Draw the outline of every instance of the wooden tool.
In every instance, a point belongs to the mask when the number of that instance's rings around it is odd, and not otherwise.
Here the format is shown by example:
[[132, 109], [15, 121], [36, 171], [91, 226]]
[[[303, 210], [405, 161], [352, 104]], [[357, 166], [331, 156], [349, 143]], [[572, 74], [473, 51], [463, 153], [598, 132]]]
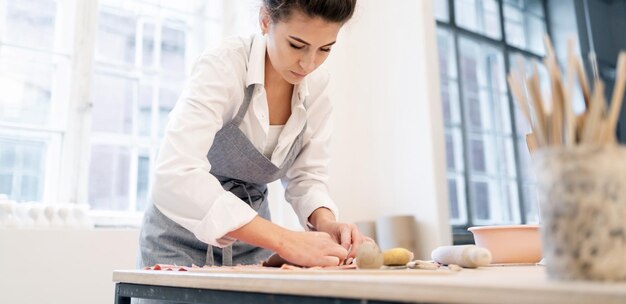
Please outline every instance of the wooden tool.
[[[567, 78], [565, 83], [550, 39], [546, 36], [544, 40], [546, 48], [546, 54], [544, 61], [549, 75], [551, 94], [548, 99], [544, 99], [540, 86], [538, 67], [534, 62], [531, 76], [525, 76], [525, 67], [522, 61], [518, 60], [517, 68], [512, 68], [507, 78], [511, 93], [522, 113], [530, 124], [533, 133], [526, 135], [526, 141], [530, 152], [547, 146], [556, 147], [560, 146], [573, 147], [577, 144], [612, 144], [616, 143], [615, 130], [621, 109], [626, 86], [626, 52], [620, 53], [616, 69], [616, 78], [615, 87], [612, 95], [610, 107], [607, 111], [606, 100], [604, 94], [604, 85], [598, 76], [594, 77], [593, 92], [590, 88], [581, 61], [574, 53], [574, 40], [568, 40]], [[585, 103], [585, 111], [577, 116], [573, 108], [575, 81], [578, 81]]]
[[608, 118], [607, 125], [605, 131], [606, 131], [603, 137], [605, 142], [611, 143], [615, 143], [616, 139], [614, 130], [616, 126], [623, 100], [624, 91], [626, 84], [626, 51], [622, 51], [619, 56], [616, 68], [616, 79], [613, 94], [611, 99], [611, 103], [610, 110], [608, 114]]

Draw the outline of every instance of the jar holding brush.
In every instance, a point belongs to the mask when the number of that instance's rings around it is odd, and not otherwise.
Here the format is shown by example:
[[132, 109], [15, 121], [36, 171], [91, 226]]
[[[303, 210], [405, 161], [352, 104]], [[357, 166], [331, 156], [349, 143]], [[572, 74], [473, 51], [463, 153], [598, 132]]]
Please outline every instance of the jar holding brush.
[[[533, 132], [527, 138], [537, 182], [537, 189], [540, 205], [542, 246], [548, 274], [551, 279], [568, 280], [626, 281], [626, 148], [616, 143], [615, 130], [623, 99], [626, 82], [626, 52], [621, 52], [618, 59], [614, 91], [607, 107], [603, 81], [595, 75], [592, 87], [588, 83], [581, 60], [574, 53], [572, 40], [568, 44], [568, 61], [565, 78], [561, 74], [552, 45], [546, 36], [546, 55], [544, 62], [549, 73], [551, 93], [548, 99], [541, 92], [536, 64], [530, 76], [526, 75], [525, 68], [519, 66], [508, 75], [509, 87], [521, 111], [531, 125]], [[572, 102], [575, 93], [583, 95], [586, 108], [583, 113], [574, 113]], [[581, 91], [574, 90], [576, 82]]]

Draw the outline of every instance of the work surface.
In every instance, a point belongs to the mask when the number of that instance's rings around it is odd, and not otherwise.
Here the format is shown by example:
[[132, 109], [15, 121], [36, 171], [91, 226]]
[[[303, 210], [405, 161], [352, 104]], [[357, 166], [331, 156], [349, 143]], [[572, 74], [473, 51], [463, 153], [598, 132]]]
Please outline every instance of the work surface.
[[[182, 287], [184, 292], [178, 295], [205, 290], [233, 291], [237, 294], [255, 293], [305, 296], [310, 299], [349, 299], [400, 302], [461, 303], [626, 303], [626, 283], [564, 282], [548, 281], [544, 266], [496, 266], [476, 269], [464, 269], [457, 273], [444, 270], [431, 271], [410, 269], [365, 271], [359, 270], [333, 271], [317, 270], [286, 270], [272, 269], [260, 271], [217, 271], [197, 273], [191, 272], [141, 270], [130, 270], [114, 271], [113, 281], [126, 284], [118, 284], [117, 292], [120, 297], [120, 286], [150, 285], [152, 291], [159, 286]], [[126, 302], [126, 298], [118, 299], [120, 303]], [[124, 297], [134, 296], [125, 293]]]

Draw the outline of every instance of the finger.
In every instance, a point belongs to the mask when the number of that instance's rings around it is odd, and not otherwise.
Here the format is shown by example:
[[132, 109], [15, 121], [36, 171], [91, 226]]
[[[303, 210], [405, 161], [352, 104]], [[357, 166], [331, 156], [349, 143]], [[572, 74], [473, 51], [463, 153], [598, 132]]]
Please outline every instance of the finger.
[[364, 238], [360, 232], [356, 228], [352, 230], [352, 240], [351, 249], [349, 253], [348, 254], [348, 258], [354, 258], [356, 255], [357, 250], [360, 245], [364, 242]]
[[335, 243], [333, 243], [333, 245], [329, 247], [328, 248], [325, 253], [325, 255], [338, 257], [341, 261], [345, 260], [348, 254], [347, 250], [341, 246]]
[[324, 256], [319, 259], [319, 265], [316, 266], [320, 266], [324, 267], [328, 266], [338, 266], [340, 261], [340, 260], [338, 257], [334, 256]]
[[316, 237], [328, 239], [333, 239], [331, 235], [325, 232], [311, 232], [309, 233], [314, 233]]
[[352, 230], [350, 226], [346, 225], [340, 227], [340, 236], [341, 244], [344, 248], [348, 249], [350, 247], [351, 243], [351, 238], [352, 240], [351, 234]]

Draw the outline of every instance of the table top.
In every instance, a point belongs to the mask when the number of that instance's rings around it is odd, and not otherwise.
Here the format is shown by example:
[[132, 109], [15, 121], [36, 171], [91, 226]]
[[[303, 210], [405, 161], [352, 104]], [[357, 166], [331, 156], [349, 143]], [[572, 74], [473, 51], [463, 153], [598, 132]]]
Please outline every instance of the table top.
[[591, 282], [561, 282], [548, 280], [544, 266], [492, 266], [453, 272], [443, 268], [436, 270], [416, 270], [412, 269], [380, 270], [288, 270], [274, 269], [252, 270], [214, 269], [200, 272], [138, 270], [121, 270], [113, 272], [113, 281], [123, 283], [208, 289], [324, 297], [348, 298], [376, 300], [445, 303], [576, 303], [626, 303], [626, 282], [613, 283]]

